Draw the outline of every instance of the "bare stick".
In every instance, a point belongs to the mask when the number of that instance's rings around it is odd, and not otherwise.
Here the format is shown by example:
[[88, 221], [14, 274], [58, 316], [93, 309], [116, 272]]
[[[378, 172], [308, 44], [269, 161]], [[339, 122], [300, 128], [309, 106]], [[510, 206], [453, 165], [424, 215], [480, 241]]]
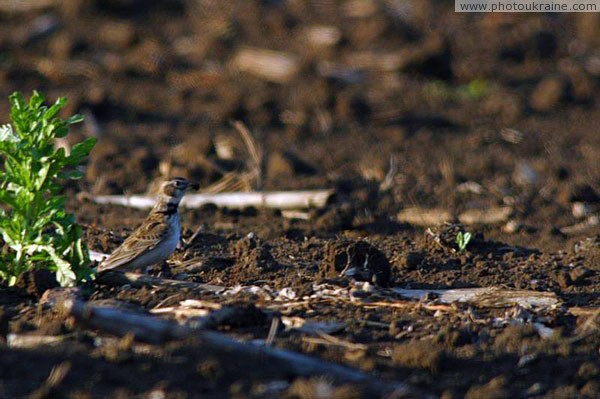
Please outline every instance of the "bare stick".
[[6, 343], [8, 347], [13, 348], [24, 348], [28, 349], [42, 347], [47, 347], [51, 345], [59, 343], [65, 340], [67, 336], [51, 336], [43, 335], [21, 334], [16, 334], [12, 333], [7, 335]]
[[[454, 219], [450, 211], [442, 208], [436, 208], [428, 209], [415, 207], [404, 209], [398, 213], [397, 217], [398, 221], [411, 224], [417, 226], [430, 226], [441, 225]], [[459, 221], [465, 225], [486, 224], [492, 224], [504, 222], [509, 218], [513, 211], [511, 207], [492, 207], [484, 209], [472, 209], [462, 212], [458, 217]]]
[[448, 210], [436, 208], [432, 209], [419, 208], [415, 207], [416, 208], [406, 208], [399, 212], [397, 216], [398, 221], [418, 226], [424, 226], [441, 225], [446, 222], [449, 222], [453, 219], [451, 214]]
[[421, 299], [428, 294], [432, 293], [439, 296], [439, 301], [443, 303], [468, 303], [483, 307], [504, 307], [518, 305], [525, 307], [542, 307], [549, 308], [559, 306], [560, 302], [554, 293], [550, 292], [543, 292], [524, 290], [516, 290], [504, 289], [497, 287], [487, 287], [483, 288], [458, 289], [438, 290], [411, 290], [399, 288], [391, 288], [394, 292], [408, 298]]
[[6, 13], [12, 13], [27, 12], [38, 11], [56, 5], [58, 2], [55, 0], [29, 0], [17, 1], [17, 2], [9, 0], [0, 0], [0, 11]]
[[265, 80], [278, 83], [285, 83], [293, 79], [298, 73], [300, 69], [300, 61], [298, 57], [290, 53], [273, 51], [273, 50], [254, 48], [242, 48], [233, 56], [232, 65], [238, 70], [249, 73]]
[[63, 381], [65, 379], [71, 368], [71, 364], [69, 361], [65, 361], [53, 367], [47, 379], [43, 382], [41, 386], [29, 395], [28, 397], [32, 399], [44, 399], [50, 397], [54, 389], [58, 387]]
[[461, 223], [466, 225], [483, 224], [494, 224], [507, 221], [513, 211], [511, 207], [503, 206], [505, 207], [493, 207], [482, 209], [472, 209], [462, 212], [458, 217]]
[[[213, 204], [219, 207], [241, 209], [250, 207], [261, 208], [290, 209], [319, 208], [325, 206], [329, 198], [334, 193], [330, 188], [321, 190], [256, 192], [245, 192], [205, 194], [190, 194], [183, 198], [181, 206], [192, 209], [201, 207], [208, 204]], [[99, 204], [112, 204], [141, 209], [148, 209], [154, 206], [156, 200], [155, 196], [139, 195], [126, 196], [122, 195], [103, 195], [96, 196], [88, 194], [83, 197]]]
[[129, 284], [134, 287], [150, 286], [155, 287], [165, 287], [181, 289], [197, 289], [202, 291], [219, 292], [227, 288], [221, 286], [184, 281], [166, 279], [155, 277], [149, 275], [129, 272], [107, 271], [99, 275], [96, 281], [102, 284], [114, 286]]
[[214, 329], [218, 327], [238, 320], [246, 314], [246, 310], [242, 308], [233, 306], [227, 306], [211, 311], [206, 315], [193, 318], [187, 321], [187, 325], [196, 329]]
[[93, 306], [81, 301], [71, 298], [58, 303], [59, 308], [67, 314], [74, 317], [85, 326], [104, 331], [120, 336], [128, 334], [133, 334], [136, 340], [157, 344], [161, 344], [170, 340], [179, 339], [186, 337], [191, 333], [188, 327], [181, 326], [171, 321], [160, 319], [144, 314], [108, 307]]
[[398, 397], [418, 397], [429, 398], [430, 396], [416, 390], [406, 384], [382, 381], [358, 370], [310, 357], [305, 355], [271, 347], [253, 345], [235, 340], [220, 333], [196, 329], [179, 325], [171, 321], [158, 319], [152, 316], [135, 312], [112, 308], [94, 306], [74, 299], [68, 299], [58, 304], [60, 310], [73, 317], [86, 326], [120, 336], [133, 333], [134, 337], [139, 340], [159, 344], [172, 340], [196, 335], [208, 346], [213, 350], [229, 354], [234, 353], [239, 357], [261, 358], [265, 361], [272, 361], [281, 365], [282, 372], [300, 376], [326, 375], [339, 383], [355, 383], [364, 384], [370, 389], [381, 394], [393, 392]]
[[574, 235], [583, 233], [590, 229], [595, 227], [600, 224], [600, 217], [597, 215], [590, 215], [583, 221], [574, 225], [563, 227], [560, 229], [561, 233], [568, 235]]

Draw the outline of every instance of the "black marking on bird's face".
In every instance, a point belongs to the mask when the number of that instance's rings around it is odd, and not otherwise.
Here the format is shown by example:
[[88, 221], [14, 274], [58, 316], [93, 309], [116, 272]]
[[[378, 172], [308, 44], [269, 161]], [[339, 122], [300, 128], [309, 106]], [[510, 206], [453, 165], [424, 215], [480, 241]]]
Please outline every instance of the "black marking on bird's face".
[[162, 189], [162, 194], [165, 196], [179, 199], [190, 189], [198, 189], [199, 185], [184, 178], [176, 177], [164, 183]]

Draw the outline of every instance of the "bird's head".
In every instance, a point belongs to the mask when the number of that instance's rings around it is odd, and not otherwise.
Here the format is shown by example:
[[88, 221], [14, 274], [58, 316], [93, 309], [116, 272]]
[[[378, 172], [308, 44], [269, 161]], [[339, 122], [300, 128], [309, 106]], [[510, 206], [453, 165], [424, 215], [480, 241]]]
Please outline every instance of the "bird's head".
[[174, 204], [179, 204], [182, 198], [186, 193], [190, 191], [199, 189], [199, 184], [180, 177], [177, 177], [166, 181], [163, 183], [160, 190], [160, 194], [161, 198], [169, 203]]

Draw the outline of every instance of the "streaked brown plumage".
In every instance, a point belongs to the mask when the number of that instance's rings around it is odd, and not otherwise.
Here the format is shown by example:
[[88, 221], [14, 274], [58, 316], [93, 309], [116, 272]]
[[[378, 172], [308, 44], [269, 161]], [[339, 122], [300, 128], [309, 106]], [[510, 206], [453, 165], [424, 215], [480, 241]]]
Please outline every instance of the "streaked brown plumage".
[[164, 261], [171, 255], [176, 248], [180, 238], [180, 217], [178, 209], [179, 204], [185, 193], [191, 189], [197, 190], [199, 187], [197, 183], [191, 182], [183, 178], [175, 178], [162, 184], [158, 201], [142, 224], [126, 239], [122, 245], [118, 248], [98, 266], [97, 271], [101, 272], [114, 269], [127, 270], [142, 268]]

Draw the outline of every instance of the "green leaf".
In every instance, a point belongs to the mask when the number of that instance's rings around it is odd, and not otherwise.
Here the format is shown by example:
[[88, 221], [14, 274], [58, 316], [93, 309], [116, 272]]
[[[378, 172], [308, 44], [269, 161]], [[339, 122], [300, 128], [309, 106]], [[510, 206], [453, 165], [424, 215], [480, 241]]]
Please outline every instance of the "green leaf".
[[62, 138], [66, 136], [68, 133], [68, 127], [65, 125], [61, 125], [56, 128], [54, 132], [54, 137], [58, 138]]
[[17, 143], [20, 141], [19, 137], [15, 134], [11, 125], [10, 124], [6, 124], [1, 126], [0, 127], [0, 142]]
[[25, 106], [24, 98], [22, 94], [18, 92], [14, 92], [9, 96], [9, 100], [13, 109], [13, 112], [17, 112], [22, 110]]
[[36, 90], [34, 90], [32, 96], [30, 97], [29, 104], [28, 103], [29, 108], [34, 109], [34, 110], [40, 108], [43, 104], [45, 100], [45, 99], [44, 95]]
[[[77, 168], [96, 143], [96, 138], [90, 138], [74, 146], [70, 155], [66, 156], [64, 148], [54, 149], [54, 138], [67, 136], [69, 124], [80, 122], [83, 118], [77, 114], [63, 121], [58, 115], [66, 102], [66, 98], [59, 98], [52, 106], [46, 106], [43, 94], [34, 91], [28, 101], [19, 93], [14, 93], [10, 96], [12, 124], [0, 126], [0, 195], [0, 203], [4, 204], [0, 212], [0, 232], [6, 245], [0, 256], [0, 278], [10, 283], [14, 282], [20, 273], [31, 268], [45, 268], [55, 273], [61, 285], [72, 285], [75, 281], [90, 277], [88, 249], [81, 239], [82, 233], [73, 216], [65, 211], [65, 201], [62, 195], [61, 178], [76, 179], [83, 175]], [[71, 166], [68, 171], [62, 170], [67, 166]]]
[[62, 172], [58, 173], [58, 177], [62, 179], [69, 179], [76, 180], [82, 178], [84, 175], [84, 173], [78, 170], [72, 170], [70, 171]]
[[72, 147], [71, 152], [67, 160], [67, 164], [72, 165], [76, 165], [82, 162], [87, 156], [95, 145], [98, 140], [94, 137], [90, 137], [81, 142], [76, 144]]
[[48, 173], [52, 165], [53, 164], [47, 163], [42, 165], [42, 167], [38, 170], [35, 183], [35, 187], [38, 191], [42, 189], [45, 183], [48, 176]]
[[66, 124], [74, 124], [79, 123], [84, 121], [84, 116], [80, 114], [75, 114], [66, 120]]
[[55, 104], [50, 107], [44, 114], [43, 117], [48, 120], [50, 120], [57, 115], [59, 111], [63, 108], [66, 103], [66, 98], [64, 97], [60, 97], [55, 103]]
[[50, 257], [50, 258], [56, 266], [56, 276], [57, 280], [62, 287], [65, 287], [74, 285], [76, 279], [76, 275], [71, 269], [71, 265], [66, 261], [59, 256], [58, 255], [53, 247], [49, 245], [29, 245], [25, 250], [27, 254], [32, 255], [39, 252], [43, 251], [47, 253]]

